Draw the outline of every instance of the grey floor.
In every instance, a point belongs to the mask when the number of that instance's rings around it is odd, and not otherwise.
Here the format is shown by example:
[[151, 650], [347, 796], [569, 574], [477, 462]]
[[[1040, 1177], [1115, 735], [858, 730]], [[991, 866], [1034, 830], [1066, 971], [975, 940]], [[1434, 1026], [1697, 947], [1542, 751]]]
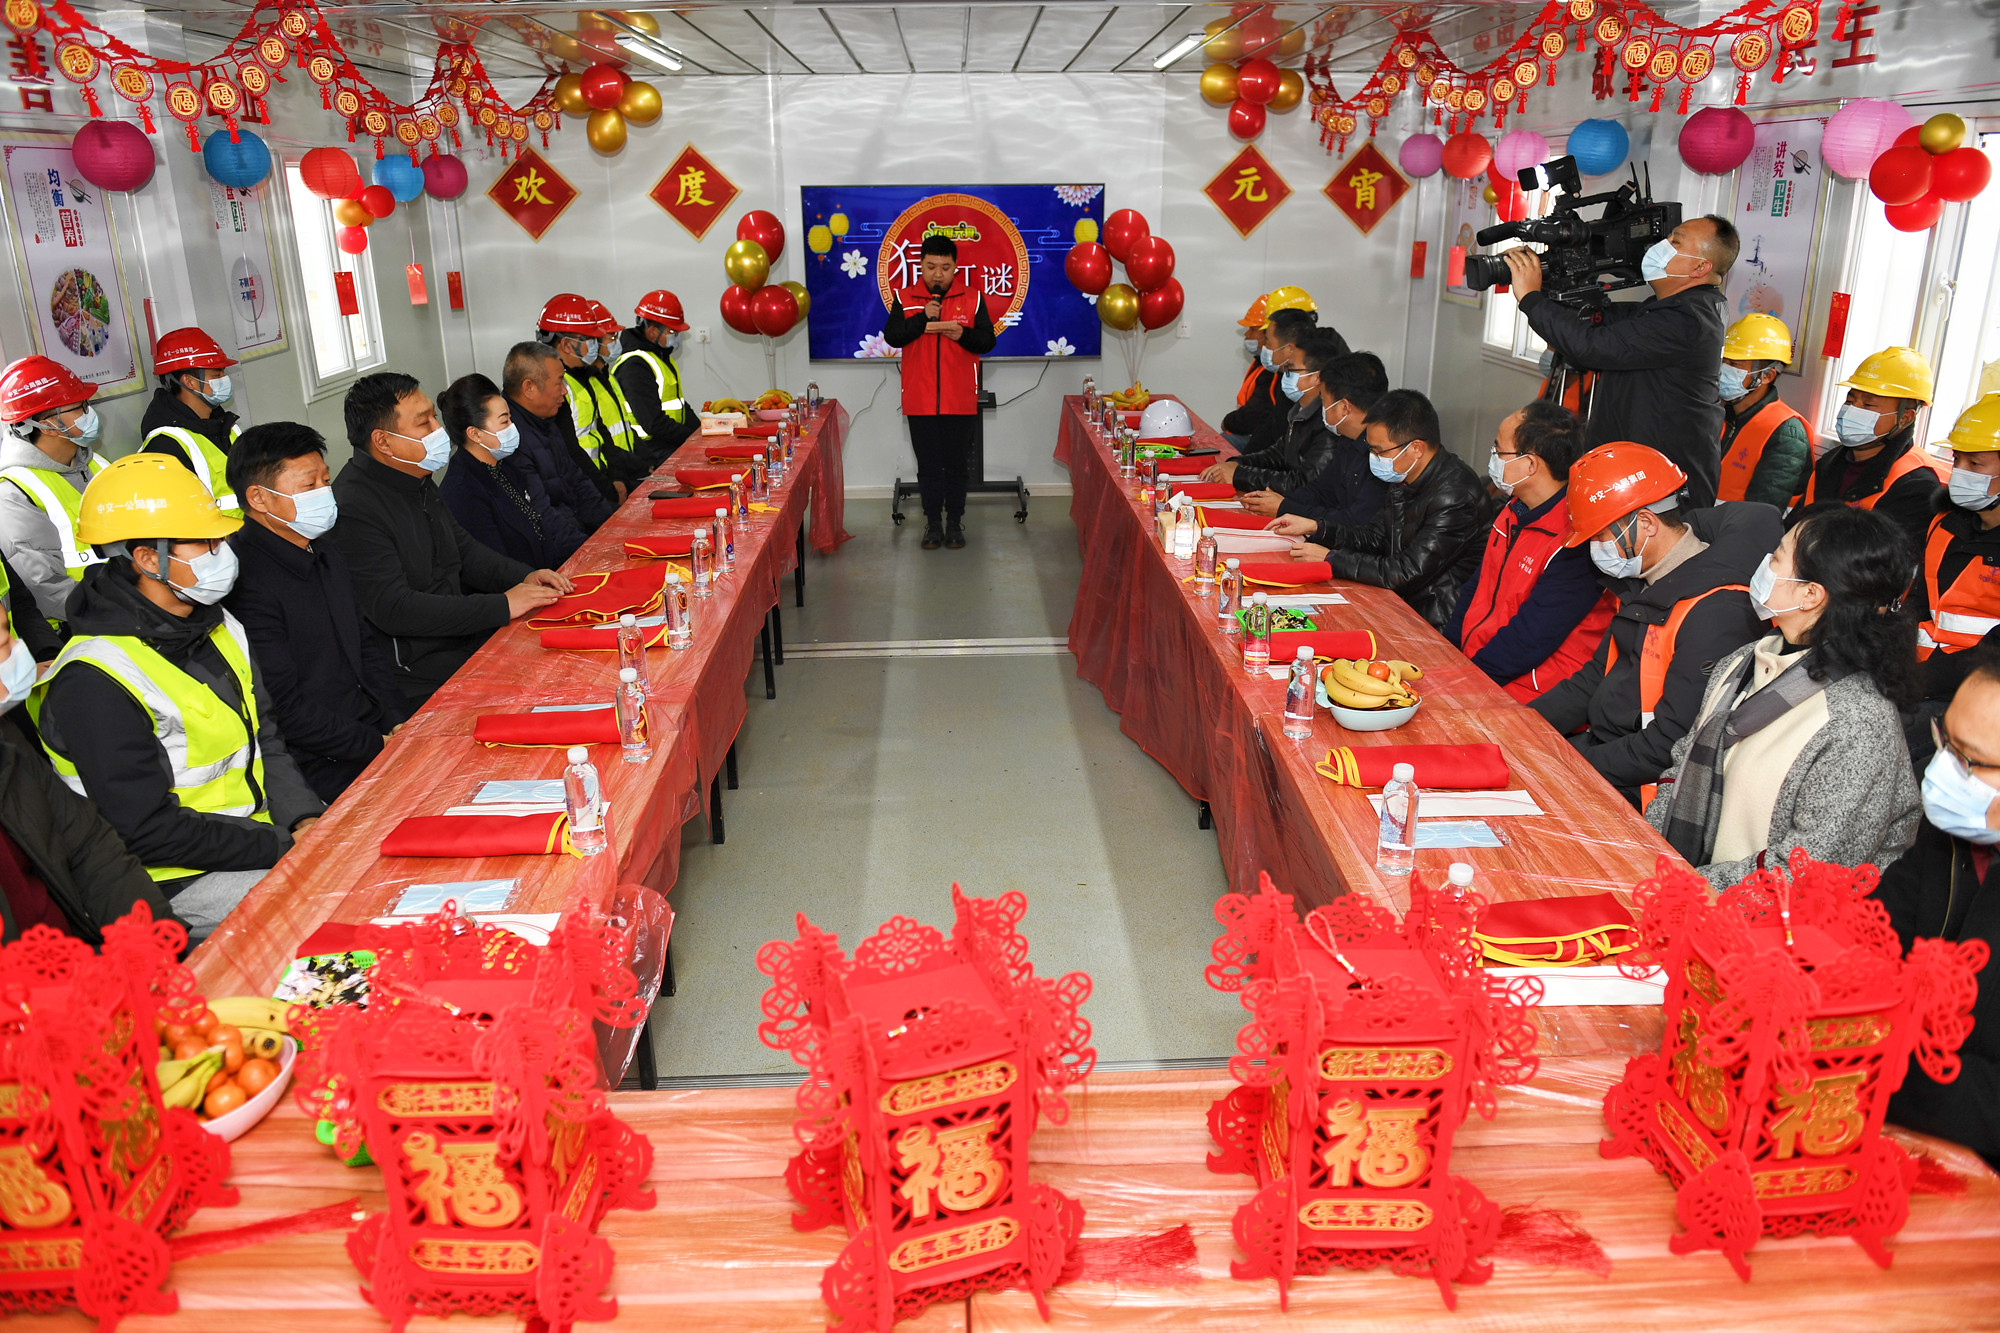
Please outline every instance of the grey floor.
[[[1086, 1009], [1101, 1062], [1147, 1066], [1227, 1055], [1244, 1015], [1232, 997], [1209, 991], [1200, 978], [1215, 931], [1211, 907], [1226, 887], [1213, 833], [1197, 829], [1195, 805], [1170, 776], [1118, 731], [1118, 720], [1061, 649], [1080, 566], [1066, 496], [1036, 498], [1025, 526], [1014, 522], [1012, 498], [972, 501], [966, 550], [922, 552], [920, 521], [893, 528], [886, 501], [849, 501], [845, 525], [856, 537], [831, 558], [809, 557], [806, 608], [794, 608], [788, 585], [782, 619], [788, 652], [775, 701], [765, 700], [760, 669], [748, 680], [749, 715], [739, 739], [740, 789], [725, 795], [727, 843], [712, 846], [699, 819], [685, 827], [673, 951], [679, 993], [661, 1000], [652, 1020], [662, 1080], [701, 1083], [784, 1075], [794, 1066], [757, 1042], [758, 1001], [766, 983], [753, 961], [766, 939], [792, 936], [797, 911], [853, 946], [894, 913], [949, 927], [951, 882], [980, 897], [1018, 889], [1030, 899], [1024, 927], [1038, 973], [1087, 970], [1096, 986]], [[958, 650], [938, 640], [1016, 640]]]

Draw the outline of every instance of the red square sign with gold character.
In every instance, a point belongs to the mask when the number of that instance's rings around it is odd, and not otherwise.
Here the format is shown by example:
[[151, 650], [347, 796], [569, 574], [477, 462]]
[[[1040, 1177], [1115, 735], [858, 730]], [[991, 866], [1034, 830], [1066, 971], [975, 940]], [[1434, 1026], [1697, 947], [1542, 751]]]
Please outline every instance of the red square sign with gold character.
[[650, 197], [698, 241], [702, 239], [741, 191], [689, 142], [650, 191]]
[[1367, 236], [1410, 188], [1410, 183], [1376, 148], [1370, 139], [1339, 169], [1323, 188], [1323, 193]]
[[532, 148], [523, 146], [515, 160], [506, 167], [485, 193], [537, 242], [580, 193]]
[[1242, 236], [1247, 238], [1294, 191], [1255, 147], [1246, 145], [1204, 188], [1204, 192]]

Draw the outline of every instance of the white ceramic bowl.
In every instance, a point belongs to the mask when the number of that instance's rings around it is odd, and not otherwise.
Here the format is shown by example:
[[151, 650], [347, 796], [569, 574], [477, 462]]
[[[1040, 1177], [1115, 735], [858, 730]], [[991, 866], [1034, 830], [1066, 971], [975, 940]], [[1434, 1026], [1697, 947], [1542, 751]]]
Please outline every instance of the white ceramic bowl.
[[768, 422], [780, 421], [786, 419], [789, 414], [786, 409], [757, 409], [752, 413], [757, 420]]
[[1319, 701], [1328, 708], [1338, 724], [1347, 730], [1359, 732], [1375, 732], [1393, 729], [1409, 721], [1421, 707], [1422, 699], [1410, 706], [1390, 709], [1358, 710], [1331, 703], [1326, 697], [1322, 686]]
[[299, 1046], [295, 1039], [287, 1036], [282, 1038], [283, 1046], [279, 1063], [280, 1073], [264, 1090], [247, 1101], [245, 1105], [223, 1116], [203, 1122], [204, 1128], [226, 1141], [233, 1141], [257, 1124], [276, 1106], [288, 1087]]

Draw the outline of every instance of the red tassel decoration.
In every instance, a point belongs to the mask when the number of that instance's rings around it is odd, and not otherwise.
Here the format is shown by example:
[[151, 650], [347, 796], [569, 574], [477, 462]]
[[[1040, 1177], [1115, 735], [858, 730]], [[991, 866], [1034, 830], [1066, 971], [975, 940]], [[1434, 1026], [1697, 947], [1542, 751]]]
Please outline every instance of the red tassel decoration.
[[143, 131], [150, 135], [157, 132], [155, 123], [151, 115], [149, 103], [141, 102], [138, 107]]
[[356, 133], [354, 123], [350, 120], [347, 124], [347, 140], [350, 144], [356, 141]]
[[1661, 108], [1664, 90], [1663, 86], [1655, 86], [1649, 108], [1650, 112], [1658, 112]]
[[201, 141], [193, 123], [189, 121], [186, 125], [186, 133], [191, 151], [198, 153], [201, 151]]
[[1577, 1223], [1578, 1213], [1534, 1205], [1510, 1205], [1503, 1208], [1498, 1239], [1488, 1258], [1506, 1259], [1534, 1265], [1575, 1268], [1602, 1277], [1609, 1277], [1613, 1265], [1601, 1245]]
[[1783, 85], [1787, 68], [1790, 62], [1788, 52], [1780, 48], [1777, 54], [1774, 66], [1772, 81], [1774, 85]]
[[238, 124], [233, 116], [225, 116], [224, 121], [231, 143], [240, 143], [240, 136], [238, 132]]
[[1951, 1170], [1928, 1151], [1919, 1151], [1912, 1154], [1918, 1165], [1918, 1175], [1912, 1186], [1912, 1192], [1951, 1196], [1961, 1195], [1967, 1192], [1970, 1184], [1966, 1178]]
[[1679, 95], [1677, 106], [1677, 114], [1684, 116], [1688, 114], [1692, 89], [1692, 85], [1684, 85]]
[[381, 138], [374, 139], [375, 156], [377, 161], [383, 160], [386, 154], [384, 144]]
[[330, 89], [322, 85], [322, 105], [323, 109], [331, 109]]
[[412, 146], [409, 153], [410, 159], [413, 166], [421, 167], [421, 163], [417, 147]]
[[1557, 62], [1551, 59], [1546, 66], [1546, 85], [1550, 87], [1555, 86], [1557, 79]]
[[82, 90], [82, 96], [90, 116], [94, 118], [102, 117], [102, 112], [93, 87], [85, 85]]
[[1741, 107], [1746, 105], [1749, 82], [1749, 74], [1739, 74], [1734, 100], [1734, 105]]
[[1642, 76], [1635, 71], [1629, 74], [1627, 87], [1628, 101], [1634, 103], [1639, 102], [1642, 85]]
[[357, 1196], [341, 1202], [236, 1228], [178, 1235], [167, 1242], [173, 1261], [179, 1262], [288, 1236], [351, 1228], [363, 1213]]
[[1072, 1280], [1108, 1282], [1127, 1285], [1161, 1287], [1193, 1287], [1201, 1281], [1196, 1265], [1196, 1250], [1190, 1225], [1185, 1224], [1155, 1235], [1134, 1235], [1081, 1241], [1077, 1248], [1077, 1269]]

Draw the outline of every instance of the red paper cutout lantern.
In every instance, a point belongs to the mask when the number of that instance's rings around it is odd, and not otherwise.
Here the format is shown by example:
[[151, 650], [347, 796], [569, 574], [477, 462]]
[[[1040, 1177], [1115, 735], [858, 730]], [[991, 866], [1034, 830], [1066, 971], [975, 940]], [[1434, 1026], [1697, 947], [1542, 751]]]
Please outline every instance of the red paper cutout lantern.
[[1083, 1209], [1055, 1189], [1029, 1180], [1028, 1143], [1040, 1115], [1061, 1124], [1068, 1116], [1061, 1090], [1084, 1079], [1095, 1062], [1087, 1023], [1077, 1011], [1091, 991], [1087, 974], [1037, 978], [1018, 927], [1027, 903], [1018, 891], [992, 900], [967, 898], [953, 885], [956, 921], [949, 936], [905, 917], [894, 917], [846, 958], [836, 939], [799, 916], [797, 940], [769, 942], [756, 963], [773, 980], [763, 999], [759, 1038], [807, 1068], [795, 1131], [804, 1148], [787, 1166], [786, 1183], [804, 1211], [792, 1219], [801, 1231], [844, 1222], [851, 1238], [822, 1280], [822, 1292], [835, 1326], [884, 1332], [936, 1302], [962, 1300], [974, 1291], [1026, 1288], [1046, 1319], [1045, 1291], [1073, 1272]]
[[1747, 1281], [1747, 1252], [1760, 1235], [1849, 1234], [1883, 1268], [1891, 1261], [1884, 1244], [1905, 1222], [1916, 1165], [1880, 1131], [1889, 1096], [1901, 1087], [1912, 1053], [1931, 1079], [1949, 1083], [1959, 1074], [1958, 1048], [1969, 1033], [1978, 973], [1990, 956], [1986, 941], [1919, 940], [1905, 957], [1884, 906], [1872, 897], [1878, 870], [1821, 864], [1795, 849], [1787, 872], [1762, 869], [1716, 898], [1700, 876], [1663, 856], [1653, 878], [1636, 887], [1641, 945], [1618, 964], [1636, 976], [1657, 964], [1668, 971], [1662, 1052], [1635, 1057], [1605, 1100], [1605, 1158], [1640, 1154], [1675, 1185], [1682, 1232], [1669, 1240], [1674, 1253], [1718, 1249]]
[[319, 147], [310, 150], [300, 159], [300, 178], [308, 189], [319, 198], [331, 200], [353, 198], [362, 187], [362, 178], [353, 157], [341, 148]]
[[1442, 156], [1442, 164], [1447, 174], [1459, 179], [1473, 179], [1485, 172], [1492, 156], [1491, 144], [1477, 132], [1466, 131], [1451, 136], [1445, 143]]

